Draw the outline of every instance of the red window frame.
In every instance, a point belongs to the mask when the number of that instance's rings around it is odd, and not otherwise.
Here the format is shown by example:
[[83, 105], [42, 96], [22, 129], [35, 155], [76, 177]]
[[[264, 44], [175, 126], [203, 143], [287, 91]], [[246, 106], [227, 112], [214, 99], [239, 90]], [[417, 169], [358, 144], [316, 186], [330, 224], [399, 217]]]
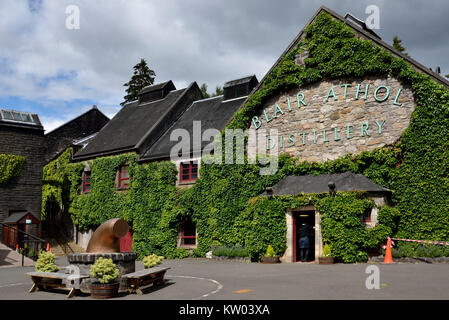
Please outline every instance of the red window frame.
[[[190, 161], [188, 162], [181, 162], [180, 167], [180, 182], [192, 182], [197, 180], [198, 176], [198, 162], [196, 161]], [[195, 171], [192, 169], [196, 169], [196, 172], [192, 172]]]
[[[91, 172], [89, 171], [84, 171], [83, 178], [83, 192], [86, 193], [90, 192], [91, 190], [91, 181], [90, 183], [91, 176]], [[89, 186], [89, 189], [87, 189], [87, 186]], [[89, 180], [89, 181], [86, 180], [90, 179]]]
[[370, 223], [371, 221], [371, 216], [372, 212], [370, 211], [366, 211], [366, 212], [362, 214], [362, 221], [365, 223]]
[[[122, 172], [123, 168], [125, 168], [129, 169], [129, 166], [125, 165], [119, 167], [119, 184], [118, 182], [119, 188], [128, 188], [129, 186], [129, 171], [127, 177], [122, 177]], [[128, 184], [126, 185], [122, 185], [123, 181], [128, 181]]]
[[[184, 230], [185, 226], [184, 224], [181, 228], [181, 246], [196, 246], [197, 244], [196, 237], [197, 239], [196, 232], [196, 225], [192, 223], [194, 222], [189, 221], [189, 222], [195, 230], [195, 235], [191, 236], [188, 236], [184, 235]], [[193, 244], [188, 244], [184, 243], [185, 238], [186, 239], [195, 239], [195, 243]]]

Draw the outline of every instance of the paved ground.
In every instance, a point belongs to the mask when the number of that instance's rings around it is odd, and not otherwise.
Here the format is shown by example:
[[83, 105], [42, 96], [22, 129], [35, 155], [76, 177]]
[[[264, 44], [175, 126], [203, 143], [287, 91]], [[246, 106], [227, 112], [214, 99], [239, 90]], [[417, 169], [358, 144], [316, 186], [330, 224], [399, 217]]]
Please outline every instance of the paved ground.
[[[152, 300], [169, 299], [192, 300], [225, 299], [241, 300], [264, 299], [268, 300], [313, 299], [449, 299], [449, 264], [395, 264], [389, 265], [377, 264], [380, 271], [380, 289], [368, 290], [365, 285], [368, 275], [365, 271], [369, 264], [329, 265], [304, 264], [300, 263], [268, 265], [266, 264], [223, 261], [213, 261], [205, 259], [184, 259], [182, 260], [165, 260], [161, 266], [170, 267], [166, 275], [167, 284], [163, 287], [148, 290], [144, 296], [132, 295], [123, 296], [117, 299], [147, 299]], [[27, 293], [33, 282], [23, 274], [29, 271], [33, 271], [33, 267], [0, 268], [0, 299], [65, 299], [65, 292], [58, 293], [37, 291], [31, 294]], [[74, 296], [74, 300], [87, 300], [92, 299], [88, 296]], [[57, 264], [63, 266], [67, 264], [65, 259], [58, 258]], [[136, 270], [142, 269], [142, 265], [138, 261]]]
[[[16, 266], [21, 266], [22, 264], [22, 255], [2, 244], [0, 244], [0, 268]], [[35, 265], [34, 261], [28, 258], [24, 257], [24, 266], [33, 266]]]

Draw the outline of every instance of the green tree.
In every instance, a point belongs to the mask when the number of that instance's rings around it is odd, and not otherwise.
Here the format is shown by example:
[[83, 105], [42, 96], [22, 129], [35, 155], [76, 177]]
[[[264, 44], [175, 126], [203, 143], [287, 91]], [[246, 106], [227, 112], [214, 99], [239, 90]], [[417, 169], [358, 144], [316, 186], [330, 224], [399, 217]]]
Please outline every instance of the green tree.
[[204, 98], [209, 98], [210, 96], [207, 92], [207, 86], [204, 82], [200, 87], [200, 89], [202, 93]]
[[218, 96], [223, 95], [224, 91], [223, 91], [222, 87], [221, 87], [217, 85], [216, 87], [216, 91], [215, 94], [211, 95], [214, 96]]
[[393, 47], [400, 52], [406, 55], [406, 56], [410, 56], [405, 52], [404, 51], [406, 50], [405, 47], [402, 46], [402, 40], [399, 39], [398, 36], [394, 36], [393, 41]]
[[134, 71], [133, 75], [129, 81], [123, 85], [128, 88], [126, 90], [127, 95], [124, 96], [124, 101], [120, 105], [122, 106], [131, 101], [137, 100], [139, 92], [145, 87], [154, 83], [155, 76], [156, 76], [155, 72], [148, 67], [147, 62], [142, 58], [141, 61], [133, 67]]
[[218, 96], [223, 95], [223, 89], [219, 86], [217, 84], [215, 91], [215, 93], [209, 94], [207, 91], [207, 86], [204, 82], [200, 87], [200, 89], [202, 93], [204, 98], [208, 98]]

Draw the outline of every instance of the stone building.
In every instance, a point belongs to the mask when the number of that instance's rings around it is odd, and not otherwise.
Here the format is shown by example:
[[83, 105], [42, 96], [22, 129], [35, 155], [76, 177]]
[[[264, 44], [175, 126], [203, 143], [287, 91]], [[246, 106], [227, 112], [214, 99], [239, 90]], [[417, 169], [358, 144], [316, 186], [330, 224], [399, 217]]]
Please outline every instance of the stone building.
[[[193, 185], [199, 177], [201, 151], [209, 147], [216, 133], [224, 129], [248, 101], [263, 90], [270, 91], [270, 83], [266, 83], [269, 76], [306, 36], [306, 30], [322, 12], [346, 26], [358, 38], [404, 62], [414, 70], [428, 77], [436, 83], [449, 87], [447, 80], [408, 56], [401, 53], [385, 42], [363, 22], [348, 14], [344, 17], [322, 6], [291, 43], [260, 82], [253, 76], [230, 81], [224, 85], [224, 95], [205, 99], [195, 82], [183, 89], [176, 89], [171, 81], [143, 88], [138, 100], [127, 104], [120, 111], [83, 149], [74, 154], [73, 161], [85, 163], [82, 181], [81, 192], [88, 193], [91, 189], [91, 169], [86, 161], [106, 156], [133, 153], [137, 155], [138, 163], [155, 162], [169, 159], [175, 163], [178, 173], [176, 185], [183, 188]], [[397, 143], [409, 126], [413, 112], [417, 106], [411, 86], [392, 76], [371, 74], [369, 76], [324, 78], [307, 85], [286, 85], [284, 90], [270, 95], [250, 117], [246, 128], [263, 134], [265, 150], [277, 149], [279, 153], [287, 153], [301, 161], [320, 162], [337, 159], [349, 154], [355, 155]], [[363, 176], [344, 173], [334, 176], [300, 177], [288, 177], [265, 191], [265, 195], [295, 194], [303, 192], [316, 193], [329, 192], [329, 186], [334, 185], [337, 191], [366, 191], [379, 207], [390, 202], [390, 191]], [[315, 257], [322, 253], [319, 212], [310, 207], [285, 211], [287, 238], [284, 262], [296, 262], [295, 252], [296, 238], [295, 229], [298, 221], [304, 221], [315, 227]], [[178, 233], [178, 248], [195, 248], [197, 244], [196, 226], [190, 221], [185, 221]], [[116, 192], [128, 189], [130, 182], [127, 164], [116, 168], [115, 179]], [[293, 56], [292, 62], [298, 70], [304, 70], [309, 55], [307, 50]], [[183, 132], [191, 138], [187, 154], [172, 138]], [[377, 207], [362, 217], [369, 229], [377, 224]], [[196, 139], [197, 133], [202, 134], [209, 130], [208, 139]]]
[[[348, 154], [358, 155], [363, 151], [371, 151], [377, 148], [395, 144], [400, 138], [409, 125], [416, 103], [410, 86], [390, 76], [368, 76], [357, 78], [342, 78], [335, 80], [325, 80], [286, 91], [273, 97], [263, 105], [260, 112], [253, 115], [250, 127], [258, 131], [264, 129], [266, 134], [267, 149], [277, 149], [298, 158], [299, 161], [320, 162], [337, 159]], [[388, 190], [374, 183], [366, 177], [348, 174], [295, 177], [288, 177], [263, 193], [267, 195], [329, 192], [328, 183], [333, 182], [337, 189], [343, 191], [367, 191], [378, 207], [390, 202], [390, 194]], [[416, 70], [428, 76], [437, 83], [449, 86], [448, 80], [387, 44], [361, 21], [349, 14], [343, 17], [327, 8], [321, 7], [297, 36], [270, 70], [267, 75], [276, 67], [284, 56], [301, 41], [305, 39], [305, 29], [323, 12], [348, 26], [358, 38], [371, 41], [375, 45], [404, 60]], [[320, 229], [320, 214], [313, 206], [286, 211], [287, 249], [283, 257], [284, 262], [296, 262], [296, 226], [302, 220], [315, 227], [314, 248], [313, 256], [318, 257], [322, 252], [323, 247]], [[364, 221], [369, 228], [377, 224], [377, 207], [371, 212], [367, 212]], [[295, 63], [303, 67], [308, 56], [307, 51], [296, 56]], [[255, 92], [265, 83], [266, 75], [257, 86]]]
[[[25, 225], [20, 219], [12, 221], [9, 217], [16, 215], [21, 218], [29, 212], [39, 222], [41, 214], [42, 190], [42, 169], [44, 164], [45, 144], [44, 130], [37, 114], [3, 109], [0, 109], [0, 154], [17, 155], [25, 157], [25, 161], [20, 174], [5, 183], [0, 184], [0, 222], [6, 221], [14, 224], [19, 230], [31, 232], [34, 235], [36, 231], [34, 224], [33, 227]], [[3, 226], [0, 230], [3, 238]]]

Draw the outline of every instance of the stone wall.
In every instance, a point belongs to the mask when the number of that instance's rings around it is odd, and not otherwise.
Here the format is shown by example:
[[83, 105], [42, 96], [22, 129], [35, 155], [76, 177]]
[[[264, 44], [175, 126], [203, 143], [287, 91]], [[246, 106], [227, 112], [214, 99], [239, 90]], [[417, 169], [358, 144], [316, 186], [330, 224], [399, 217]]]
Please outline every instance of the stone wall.
[[[23, 165], [21, 174], [13, 178], [8, 182], [0, 185], [0, 222], [8, 217], [10, 211], [29, 211], [39, 219], [41, 215], [43, 158], [45, 150], [45, 141], [42, 129], [41, 130], [0, 125], [0, 153], [6, 154], [23, 155], [26, 159]], [[0, 235], [2, 235], [2, 228], [0, 228]]]
[[87, 247], [90, 240], [93, 234], [94, 230], [92, 229], [90, 229], [86, 231], [81, 232], [81, 231], [76, 230], [76, 227], [73, 228], [75, 229], [73, 233], [74, 235], [74, 240], [76, 244], [85, 250], [87, 250]]
[[[325, 81], [290, 91], [273, 98], [265, 104], [263, 111], [254, 116], [250, 127], [260, 134], [265, 128], [267, 137], [262, 150], [268, 153], [270, 149], [278, 148], [280, 153], [287, 152], [297, 157], [302, 161], [319, 161], [332, 160], [349, 153], [357, 154], [365, 150], [369, 151], [385, 145], [395, 143], [409, 124], [410, 117], [415, 105], [412, 92], [409, 87], [390, 77], [377, 78], [369, 77], [362, 79], [344, 79], [336, 81]], [[270, 129], [277, 129], [278, 133], [277, 140], [274, 133], [270, 133]], [[365, 96], [367, 84], [368, 88]]]

